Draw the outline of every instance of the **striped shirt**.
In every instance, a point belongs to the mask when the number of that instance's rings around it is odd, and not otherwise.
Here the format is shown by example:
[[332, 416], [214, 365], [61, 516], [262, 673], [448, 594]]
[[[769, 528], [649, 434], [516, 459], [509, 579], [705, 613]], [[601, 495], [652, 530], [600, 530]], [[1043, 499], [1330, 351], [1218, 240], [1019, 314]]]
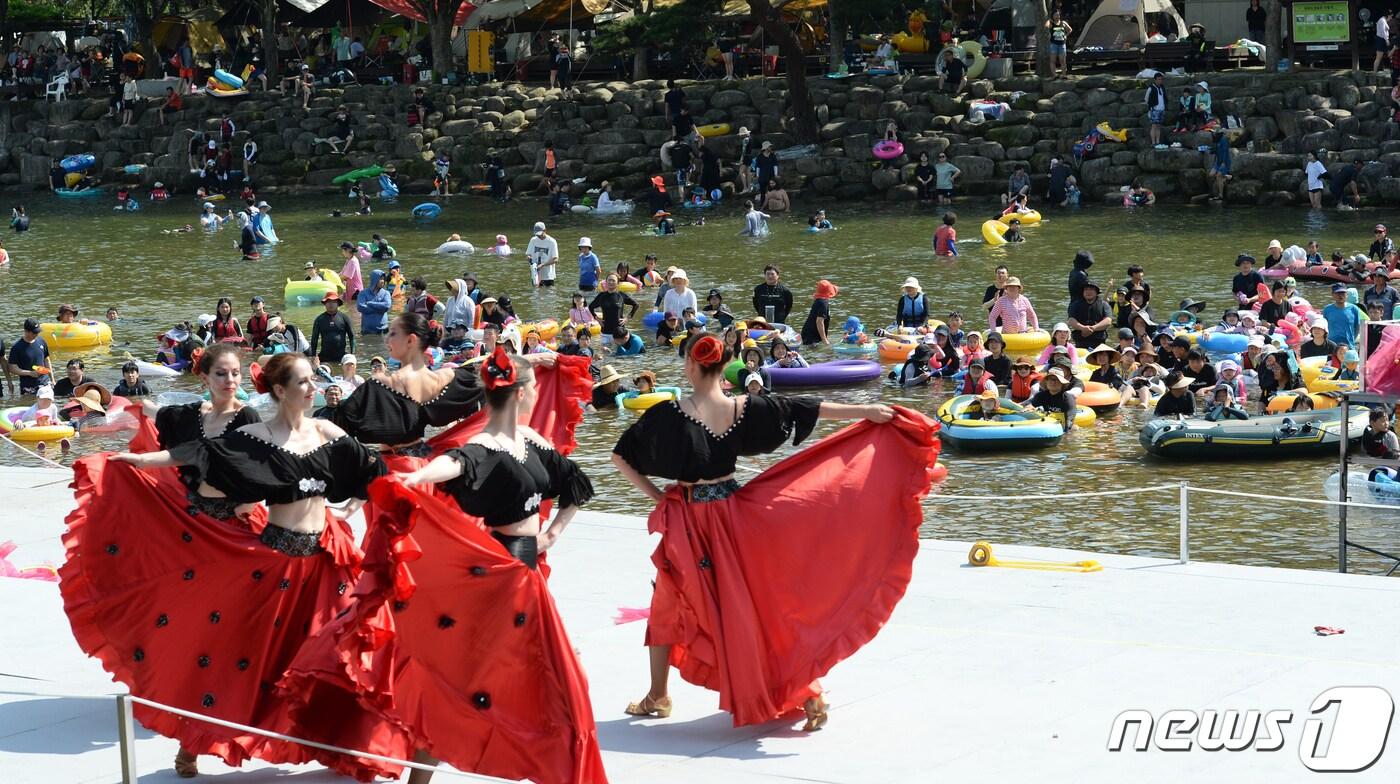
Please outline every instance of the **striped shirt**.
[[1034, 330], [1039, 328], [1037, 315], [1030, 301], [1021, 294], [1014, 298], [1004, 295], [997, 299], [988, 315], [989, 326], [995, 327], [997, 318], [1001, 319], [1002, 331], [1007, 334], [1015, 334]]

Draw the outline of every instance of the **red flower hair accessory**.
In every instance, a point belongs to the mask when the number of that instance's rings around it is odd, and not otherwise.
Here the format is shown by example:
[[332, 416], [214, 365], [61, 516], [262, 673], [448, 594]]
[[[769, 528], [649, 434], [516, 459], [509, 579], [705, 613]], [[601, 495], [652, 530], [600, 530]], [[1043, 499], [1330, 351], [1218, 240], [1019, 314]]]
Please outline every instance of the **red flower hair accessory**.
[[696, 340], [692, 345], [689, 353], [694, 360], [703, 366], [709, 367], [716, 365], [723, 361], [724, 348], [722, 342], [717, 338], [711, 335], [706, 335]]
[[503, 345], [498, 344], [490, 357], [483, 362], [481, 372], [485, 388], [489, 390], [512, 386], [516, 383], [517, 375], [515, 366]]

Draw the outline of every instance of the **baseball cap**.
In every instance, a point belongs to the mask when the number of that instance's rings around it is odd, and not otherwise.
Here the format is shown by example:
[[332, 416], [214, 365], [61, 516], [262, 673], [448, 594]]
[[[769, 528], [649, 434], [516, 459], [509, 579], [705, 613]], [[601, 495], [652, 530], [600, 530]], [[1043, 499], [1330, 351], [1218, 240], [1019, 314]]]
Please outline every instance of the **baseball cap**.
[[33, 318], [26, 318], [23, 324], [23, 329], [27, 332], [36, 333], [40, 332], [40, 326], [38, 321]]
[[1348, 287], [1343, 283], [1334, 283], [1331, 288], [1332, 293], [1341, 293], [1346, 292]]
[[254, 296], [250, 301], [250, 305], [263, 304], [265, 301], [262, 296]]
[[352, 353], [348, 353], [343, 356], [341, 360], [341, 364], [358, 364], [357, 357]]

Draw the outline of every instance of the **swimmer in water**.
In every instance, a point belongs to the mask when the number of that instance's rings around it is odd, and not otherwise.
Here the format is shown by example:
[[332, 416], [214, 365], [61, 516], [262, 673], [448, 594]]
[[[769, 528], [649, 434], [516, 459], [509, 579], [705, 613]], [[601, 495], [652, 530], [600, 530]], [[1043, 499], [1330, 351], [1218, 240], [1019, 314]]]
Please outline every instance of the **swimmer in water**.
[[[512, 250], [508, 242], [507, 235], [501, 234], [497, 234], [495, 240], [495, 244], [492, 249], [495, 254], [502, 257], [511, 255]], [[459, 237], [454, 234], [453, 237]]]
[[816, 230], [826, 230], [834, 228], [832, 224], [827, 218], [824, 210], [818, 210], [809, 220], [809, 228]]
[[174, 229], [163, 229], [161, 233], [168, 235], [191, 232], [194, 230], [192, 224], [186, 224], [185, 226]]
[[771, 216], [757, 209], [752, 200], [747, 200], [746, 205], [746, 213], [745, 217], [746, 223], [744, 230], [740, 232], [740, 236], [762, 236], [767, 235], [769, 231], [767, 221]]
[[1023, 242], [1025, 238], [1020, 229], [1020, 220], [1016, 218], [1011, 218], [1008, 222], [1009, 229], [1003, 235], [1003, 239], [1008, 243], [1019, 242]]

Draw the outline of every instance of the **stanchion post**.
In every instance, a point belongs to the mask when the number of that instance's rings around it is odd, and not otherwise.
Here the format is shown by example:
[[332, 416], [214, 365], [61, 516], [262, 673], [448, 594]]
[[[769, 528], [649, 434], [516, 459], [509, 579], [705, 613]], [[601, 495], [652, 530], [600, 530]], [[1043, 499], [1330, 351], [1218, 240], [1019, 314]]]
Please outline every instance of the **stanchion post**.
[[1189, 545], [1189, 483], [1182, 480], [1179, 484], [1179, 563], [1187, 564], [1190, 558]]
[[135, 738], [135, 725], [131, 701], [128, 695], [118, 695], [116, 699], [118, 718], [118, 744], [120, 748], [121, 776], [122, 784], [138, 784], [138, 777], [136, 766], [134, 742]]

